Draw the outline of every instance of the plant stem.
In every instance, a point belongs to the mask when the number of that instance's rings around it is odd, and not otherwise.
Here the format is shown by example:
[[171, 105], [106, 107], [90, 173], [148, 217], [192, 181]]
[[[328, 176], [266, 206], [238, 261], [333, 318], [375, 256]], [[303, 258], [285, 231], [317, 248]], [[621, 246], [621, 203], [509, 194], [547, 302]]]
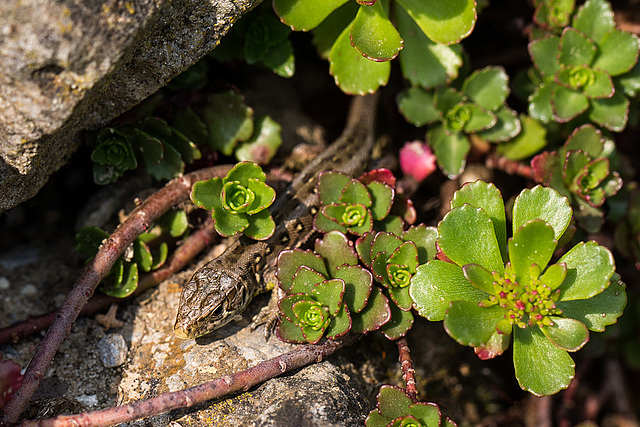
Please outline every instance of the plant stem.
[[501, 170], [510, 175], [517, 175], [529, 179], [535, 179], [535, 176], [531, 167], [527, 164], [511, 160], [505, 157], [495, 155], [491, 155], [487, 157], [485, 164], [488, 168]]
[[230, 164], [203, 169], [172, 180], [163, 188], [148, 198], [130, 214], [128, 218], [104, 241], [96, 255], [85, 267], [57, 313], [50, 327], [35, 353], [25, 373], [22, 385], [0, 413], [0, 425], [17, 422], [32, 396], [38, 387], [61, 344], [69, 334], [74, 322], [102, 279], [106, 276], [115, 262], [123, 253], [127, 247], [138, 235], [147, 230], [154, 221], [172, 206], [187, 199], [193, 183], [216, 176], [224, 176], [231, 168]]
[[417, 396], [417, 392], [415, 376], [415, 372], [410, 354], [410, 350], [405, 337], [402, 337], [396, 341], [399, 353], [399, 359], [401, 366], [403, 379], [406, 385], [405, 390], [406, 394], [411, 398], [414, 403], [418, 402]]
[[72, 425], [77, 427], [86, 426], [108, 426], [159, 414], [173, 409], [190, 407], [199, 403], [224, 396], [231, 393], [248, 390], [252, 387], [267, 380], [295, 370], [315, 362], [319, 362], [341, 348], [350, 345], [362, 337], [362, 335], [351, 333], [336, 340], [326, 340], [322, 345], [302, 345], [291, 351], [269, 360], [261, 362], [249, 369], [189, 388], [169, 393], [165, 393], [149, 399], [102, 410], [75, 415], [62, 415], [52, 419], [28, 421], [23, 421], [22, 427], [35, 426], [65, 426]]
[[[101, 293], [95, 294], [82, 309], [78, 317], [91, 316], [105, 309], [110, 306], [130, 299], [142, 293], [148, 289], [158, 284], [173, 274], [179, 271], [191, 260], [207, 247], [217, 235], [214, 229], [211, 217], [201, 227], [186, 238], [181, 245], [176, 248], [168, 263], [159, 269], [151, 272], [142, 277], [135, 292], [130, 296], [123, 298], [112, 297]], [[11, 342], [16, 342], [49, 327], [54, 319], [58, 309], [38, 316], [31, 317], [27, 320], [15, 323], [4, 328], [0, 329], [0, 344]]]

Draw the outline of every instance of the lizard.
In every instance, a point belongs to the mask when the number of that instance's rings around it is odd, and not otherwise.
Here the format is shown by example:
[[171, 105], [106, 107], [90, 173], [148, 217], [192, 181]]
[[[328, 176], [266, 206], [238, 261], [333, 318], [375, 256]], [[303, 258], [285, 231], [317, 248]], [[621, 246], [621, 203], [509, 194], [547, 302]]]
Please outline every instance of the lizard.
[[323, 152], [314, 159], [300, 172], [296, 175], [284, 193], [278, 196], [269, 209], [277, 225], [273, 235], [265, 241], [256, 241], [241, 235], [220, 255], [197, 270], [182, 289], [173, 334], [182, 339], [195, 338], [207, 334], [227, 324], [243, 311], [255, 295], [272, 290], [277, 282], [275, 274], [278, 254], [283, 250], [305, 246], [317, 234], [313, 228], [313, 218], [320, 207], [316, 186], [319, 174], [324, 171], [333, 170], [356, 176], [365, 171], [375, 142], [374, 134], [377, 93], [354, 97], [351, 103], [345, 127], [341, 135]]

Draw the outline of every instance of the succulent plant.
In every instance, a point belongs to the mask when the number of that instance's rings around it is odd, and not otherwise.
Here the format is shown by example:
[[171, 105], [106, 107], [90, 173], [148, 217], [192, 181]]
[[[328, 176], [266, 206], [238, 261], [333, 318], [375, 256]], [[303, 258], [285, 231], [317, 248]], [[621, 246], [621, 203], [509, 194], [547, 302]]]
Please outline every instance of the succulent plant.
[[330, 73], [334, 76], [336, 83], [345, 93], [362, 94], [375, 91], [378, 87], [387, 83], [390, 72], [390, 61], [399, 55], [403, 74], [414, 84], [431, 87], [448, 82], [457, 76], [462, 61], [460, 46], [446, 46], [458, 42], [472, 32], [477, 17], [475, 1], [465, 0], [454, 5], [433, 0], [360, 1], [342, 0], [327, 2], [318, 2], [307, 0], [274, 0], [274, 9], [284, 23], [297, 31], [314, 31], [314, 41], [321, 55], [329, 59]]
[[358, 179], [354, 179], [343, 173], [332, 171], [324, 172], [320, 175], [317, 188], [322, 206], [314, 219], [314, 228], [319, 231], [324, 232], [335, 230], [360, 236], [367, 232], [371, 232], [374, 228], [398, 233], [403, 231], [404, 223], [400, 216], [394, 215], [389, 215], [394, 204], [395, 192], [395, 178], [387, 169], [380, 169], [363, 175]]
[[217, 177], [204, 181], [196, 182], [192, 187], [191, 198], [195, 205], [211, 212], [215, 230], [222, 236], [227, 237], [242, 233], [257, 240], [266, 240], [272, 235], [275, 229], [275, 223], [267, 208], [275, 201], [275, 190], [266, 184], [266, 175], [257, 164], [249, 162], [240, 162], [234, 166], [224, 178]]
[[610, 162], [608, 156], [613, 153], [614, 145], [612, 141], [605, 139], [600, 131], [591, 125], [583, 125], [575, 130], [563, 146], [554, 152], [544, 152], [534, 157], [531, 161], [531, 166], [537, 181], [554, 188], [562, 195], [568, 197], [574, 209], [574, 214], [579, 224], [588, 232], [595, 233], [599, 231], [604, 221], [604, 213], [600, 210], [606, 199], [616, 194], [622, 186], [622, 180], [618, 172], [610, 170]]
[[93, 174], [94, 180], [97, 184], [102, 185], [112, 183], [122, 176], [125, 171], [135, 169], [138, 165], [129, 136], [123, 132], [113, 128], [104, 128], [97, 134], [97, 145], [94, 149], [91, 155], [91, 159], [94, 163], [93, 166]]
[[505, 141], [520, 133], [521, 125], [514, 111], [507, 107], [505, 103], [510, 91], [506, 72], [501, 67], [487, 67], [473, 73], [463, 81], [461, 91], [448, 87], [437, 88], [433, 94], [417, 87], [410, 88], [398, 95], [398, 104], [401, 112], [409, 122], [417, 126], [436, 123], [427, 132], [426, 137], [436, 156], [438, 164], [445, 174], [452, 178], [460, 174], [464, 169], [467, 155], [471, 146], [468, 135], [473, 134], [480, 138], [492, 142]]
[[385, 427], [389, 426], [396, 427], [454, 427], [457, 425], [447, 417], [442, 418], [439, 407], [435, 403], [415, 402], [400, 388], [388, 385], [385, 385], [381, 387], [377, 397], [377, 405], [375, 409], [370, 412], [365, 421], [365, 427]]
[[342, 335], [351, 329], [355, 332], [363, 333], [377, 329], [389, 320], [390, 315], [388, 303], [384, 297], [380, 298], [379, 291], [373, 291], [371, 272], [358, 265], [358, 257], [347, 237], [339, 231], [331, 231], [315, 242], [314, 251], [305, 251], [298, 249], [284, 251], [279, 255], [277, 275], [280, 285], [287, 295], [280, 302], [280, 316], [278, 326], [278, 336], [285, 341], [294, 342], [317, 342], [326, 331], [327, 338], [334, 338]]
[[574, 363], [568, 353], [579, 350], [589, 339], [589, 330], [601, 332], [620, 316], [626, 303], [625, 287], [616, 274], [613, 257], [608, 249], [593, 242], [579, 243], [568, 251], [554, 264], [550, 264], [551, 258], [571, 220], [572, 212], [567, 199], [553, 189], [539, 186], [521, 191], [513, 206], [513, 237], [507, 242], [505, 208], [498, 189], [491, 184], [478, 181], [464, 186], [453, 196], [450, 211], [438, 225], [438, 258], [419, 267], [412, 279], [409, 291], [419, 313], [432, 321], [444, 320], [445, 331], [461, 344], [473, 347], [480, 358], [487, 359], [502, 354], [513, 339], [513, 357], [516, 376], [521, 387], [537, 395], [549, 395], [567, 387], [574, 375]]
[[633, 96], [621, 82], [629, 79], [637, 82], [640, 77], [634, 67], [637, 63], [640, 41], [636, 35], [616, 29], [611, 5], [604, 0], [588, 0], [578, 10], [571, 20], [571, 25], [564, 28], [560, 36], [553, 34], [532, 41], [529, 45], [529, 50], [535, 69], [530, 73], [536, 86], [535, 90], [529, 99], [529, 115], [545, 123], [553, 120], [563, 124], [584, 114], [591, 121], [612, 131], [621, 131], [627, 125], [629, 102], [628, 96]]

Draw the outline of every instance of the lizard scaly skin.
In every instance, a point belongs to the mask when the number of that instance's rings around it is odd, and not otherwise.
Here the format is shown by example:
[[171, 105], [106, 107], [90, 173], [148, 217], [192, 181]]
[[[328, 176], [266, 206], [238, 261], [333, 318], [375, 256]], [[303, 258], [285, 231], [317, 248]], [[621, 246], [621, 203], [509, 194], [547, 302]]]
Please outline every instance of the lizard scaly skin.
[[272, 237], [265, 241], [255, 241], [243, 236], [235, 240], [225, 252], [196, 271], [182, 291], [174, 329], [175, 335], [181, 338], [193, 338], [204, 335], [226, 324], [245, 309], [254, 295], [274, 288], [277, 256], [283, 250], [302, 246], [308, 243], [315, 234], [312, 226], [313, 218], [319, 207], [319, 200], [315, 190], [318, 176], [323, 171], [334, 170], [357, 176], [364, 172], [369, 160], [374, 142], [375, 109], [378, 95], [374, 94], [353, 98], [346, 126], [341, 136], [297, 175], [284, 193], [279, 196], [270, 209], [277, 226]]

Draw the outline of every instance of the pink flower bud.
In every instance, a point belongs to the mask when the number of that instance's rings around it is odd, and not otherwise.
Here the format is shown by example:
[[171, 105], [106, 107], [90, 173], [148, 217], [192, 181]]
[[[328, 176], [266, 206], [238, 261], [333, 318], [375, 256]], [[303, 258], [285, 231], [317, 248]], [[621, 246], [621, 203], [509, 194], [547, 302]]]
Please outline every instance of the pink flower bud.
[[436, 157], [427, 145], [420, 141], [414, 141], [412, 142], [408, 142], [400, 149], [399, 156], [400, 167], [404, 174], [412, 177], [419, 182], [423, 180], [437, 169], [436, 162]]

